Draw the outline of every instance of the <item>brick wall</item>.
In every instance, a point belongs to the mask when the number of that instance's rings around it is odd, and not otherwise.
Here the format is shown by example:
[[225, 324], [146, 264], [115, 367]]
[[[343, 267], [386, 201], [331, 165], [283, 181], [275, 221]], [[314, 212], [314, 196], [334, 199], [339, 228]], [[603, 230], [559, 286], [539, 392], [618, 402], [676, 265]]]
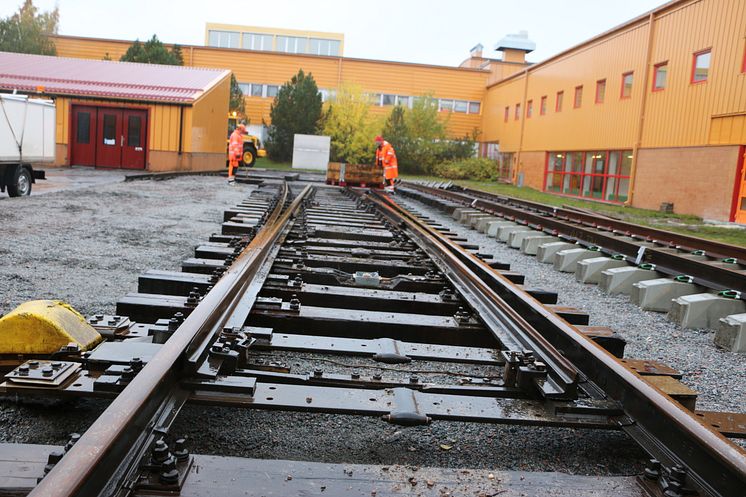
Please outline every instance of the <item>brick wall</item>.
[[739, 152], [739, 146], [705, 146], [701, 147], [647, 149], [639, 149], [633, 203], [634, 207], [658, 210], [662, 202], [673, 202], [675, 213], [696, 215], [707, 219], [721, 221], [729, 220]]

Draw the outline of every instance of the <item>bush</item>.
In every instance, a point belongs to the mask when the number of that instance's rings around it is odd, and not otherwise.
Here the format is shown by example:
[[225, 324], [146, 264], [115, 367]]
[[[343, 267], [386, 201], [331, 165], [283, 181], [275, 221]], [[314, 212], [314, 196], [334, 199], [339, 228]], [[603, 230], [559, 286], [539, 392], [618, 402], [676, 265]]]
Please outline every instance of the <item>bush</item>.
[[468, 158], [466, 159], [457, 160], [442, 163], [435, 167], [435, 172], [438, 176], [449, 179], [488, 180], [498, 180], [498, 168], [495, 160], [484, 158]]
[[328, 105], [320, 124], [321, 133], [331, 137], [331, 160], [337, 162], [344, 162], [352, 164], [374, 163], [375, 149], [374, 137], [381, 132], [380, 121], [369, 114], [369, 99], [358, 86], [345, 84], [340, 88], [334, 101]]

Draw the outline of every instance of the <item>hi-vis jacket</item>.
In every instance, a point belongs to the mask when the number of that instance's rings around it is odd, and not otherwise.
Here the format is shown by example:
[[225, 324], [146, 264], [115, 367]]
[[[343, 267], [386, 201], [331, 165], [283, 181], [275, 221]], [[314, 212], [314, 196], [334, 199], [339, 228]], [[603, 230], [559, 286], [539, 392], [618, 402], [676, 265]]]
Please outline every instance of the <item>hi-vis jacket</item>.
[[383, 141], [382, 146], [376, 149], [376, 163], [382, 167], [383, 167], [385, 179], [394, 179], [398, 177], [398, 161], [393, 147], [388, 141]]
[[229, 159], [240, 160], [243, 153], [243, 136], [239, 129], [235, 129], [232, 133], [229, 140]]

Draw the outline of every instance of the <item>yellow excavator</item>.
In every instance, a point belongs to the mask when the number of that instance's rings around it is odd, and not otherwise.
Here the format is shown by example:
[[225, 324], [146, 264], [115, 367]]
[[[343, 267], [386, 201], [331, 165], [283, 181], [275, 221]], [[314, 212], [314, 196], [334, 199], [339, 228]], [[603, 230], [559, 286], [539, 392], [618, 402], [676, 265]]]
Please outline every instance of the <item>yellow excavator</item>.
[[[262, 146], [261, 142], [257, 136], [246, 134], [242, 136], [244, 141], [242, 158], [240, 166], [251, 167], [255, 164], [257, 157], [266, 157], [266, 151]], [[229, 143], [230, 136], [237, 126], [238, 126], [239, 122], [236, 112], [233, 112], [228, 115], [228, 121], [227, 144]]]

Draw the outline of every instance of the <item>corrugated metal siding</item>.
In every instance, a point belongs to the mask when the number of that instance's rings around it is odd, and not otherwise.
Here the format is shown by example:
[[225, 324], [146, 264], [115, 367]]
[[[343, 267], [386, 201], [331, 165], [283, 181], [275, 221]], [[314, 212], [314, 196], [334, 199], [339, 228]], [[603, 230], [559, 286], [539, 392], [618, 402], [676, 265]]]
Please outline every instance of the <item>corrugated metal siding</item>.
[[746, 114], [716, 117], [711, 120], [709, 143], [714, 145], [725, 144], [733, 144], [735, 145], [746, 144]]
[[[281, 85], [292, 77], [301, 68], [308, 73], [312, 73], [319, 87], [329, 89], [338, 88], [343, 81], [361, 85], [365, 91], [373, 93], [385, 93], [412, 96], [430, 93], [437, 97], [481, 102], [489, 74], [485, 71], [478, 71], [453, 68], [352, 59], [347, 59], [216, 49], [201, 47], [183, 47], [185, 64], [200, 67], [231, 68], [239, 82], [274, 84]], [[126, 42], [112, 42], [107, 40], [55, 38], [59, 55], [64, 56], [101, 59], [107, 50], [116, 61], [130, 44]], [[252, 124], [269, 123], [269, 110], [273, 99], [247, 96], [246, 103], [247, 116]], [[462, 136], [480, 125], [480, 115], [453, 114], [448, 127], [449, 133], [456, 138]], [[382, 108], [371, 107], [372, 112], [379, 114]]]
[[222, 153], [226, 152], [226, 118], [228, 111], [228, 105], [230, 89], [230, 78], [226, 78], [192, 106], [190, 114], [191, 122], [184, 134], [191, 136], [185, 151]]
[[56, 105], [56, 143], [61, 144], [69, 144], [70, 105], [77, 103], [81, 105], [103, 105], [126, 108], [131, 107], [142, 108], [146, 106], [149, 110], [149, 150], [178, 151], [178, 136], [179, 106], [174, 106], [154, 104], [150, 105], [126, 104], [102, 100], [88, 100], [64, 98], [60, 97], [55, 99]]
[[[648, 98], [643, 139], [643, 147], [661, 147], [701, 145], [708, 143], [710, 119], [712, 115], [746, 111], [746, 76], [741, 71], [744, 53], [744, 34], [746, 30], [746, 3], [742, 0], [702, 0], [662, 15], [655, 21], [655, 40], [652, 53], [652, 64], [668, 60], [669, 71], [667, 87], [664, 91], [651, 92]], [[711, 66], [708, 81], [701, 84], [690, 84], [693, 53], [712, 46]]]

